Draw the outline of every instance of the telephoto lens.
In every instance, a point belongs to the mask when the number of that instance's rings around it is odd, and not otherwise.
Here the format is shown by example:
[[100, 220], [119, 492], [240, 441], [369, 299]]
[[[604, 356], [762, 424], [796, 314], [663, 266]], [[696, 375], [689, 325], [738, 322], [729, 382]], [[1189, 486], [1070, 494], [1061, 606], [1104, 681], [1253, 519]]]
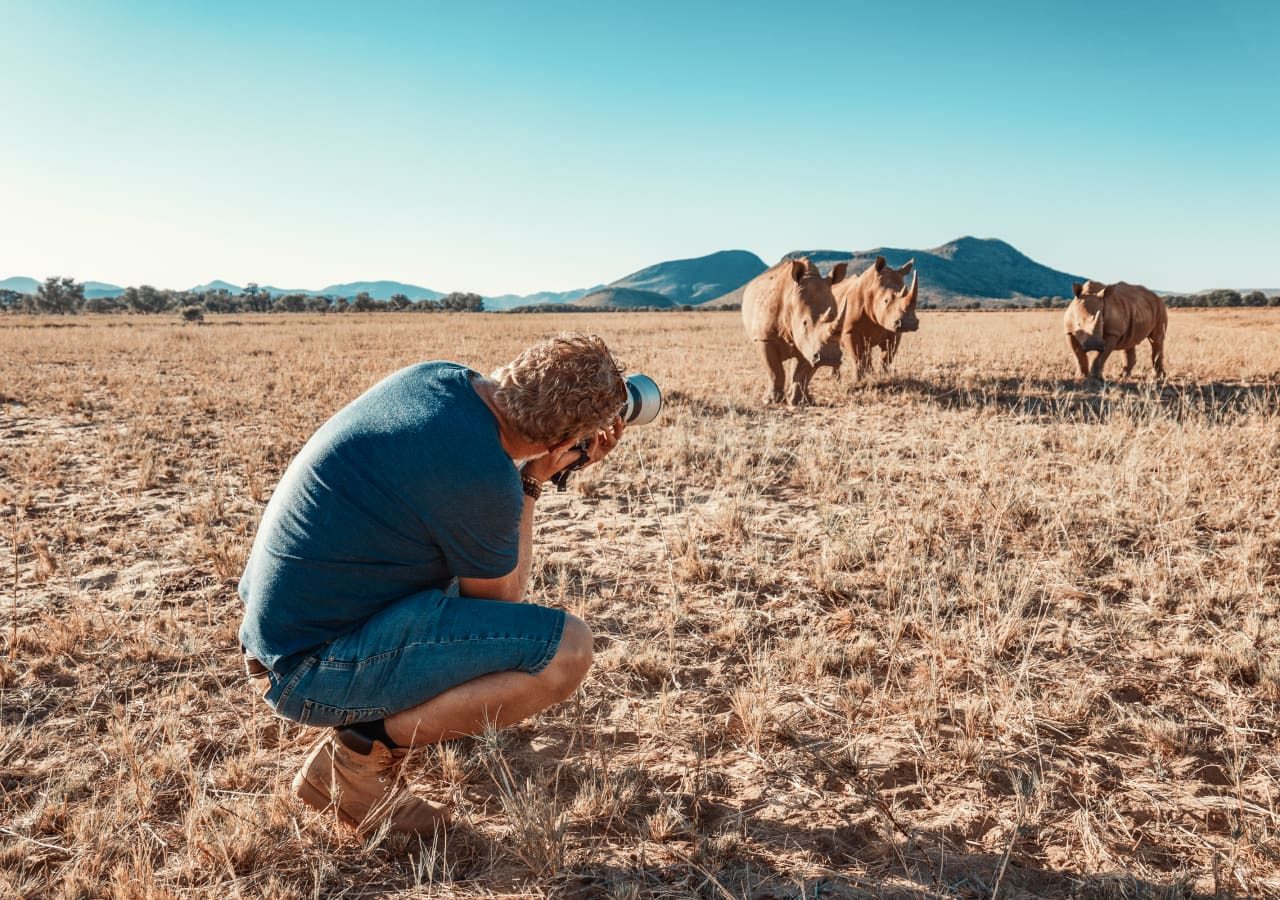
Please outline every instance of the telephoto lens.
[[650, 423], [657, 417], [662, 407], [662, 394], [656, 382], [651, 378], [641, 373], [626, 377], [628, 398], [621, 415], [626, 425], [642, 425]]

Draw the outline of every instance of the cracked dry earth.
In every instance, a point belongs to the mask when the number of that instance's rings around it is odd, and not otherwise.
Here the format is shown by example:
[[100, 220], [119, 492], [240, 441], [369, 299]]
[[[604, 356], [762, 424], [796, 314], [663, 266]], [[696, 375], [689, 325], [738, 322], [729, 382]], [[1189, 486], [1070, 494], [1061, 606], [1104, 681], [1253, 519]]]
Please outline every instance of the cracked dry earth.
[[[0, 598], [0, 895], [21, 897], [312, 896], [911, 897], [1280, 895], [1277, 720], [1280, 569], [1280, 365], [1274, 313], [1171, 312], [1170, 384], [1122, 383], [1094, 392], [1073, 383], [1053, 313], [928, 314], [890, 374], [856, 385], [819, 375], [814, 409], [761, 409], [762, 378], [734, 314], [218, 316], [201, 328], [150, 317], [0, 320]], [[432, 842], [377, 836], [362, 842], [284, 797], [311, 736], [256, 704], [237, 670], [235, 583], [271, 487], [297, 448], [329, 414], [395, 368], [426, 358], [455, 358], [485, 372], [539, 336], [563, 327], [600, 332], [626, 363], [663, 384], [669, 403], [658, 423], [630, 432], [614, 457], [539, 503], [534, 599], [581, 614], [596, 631], [596, 666], [578, 697], [519, 728], [422, 752], [410, 767], [412, 789], [453, 803], [458, 824]]]

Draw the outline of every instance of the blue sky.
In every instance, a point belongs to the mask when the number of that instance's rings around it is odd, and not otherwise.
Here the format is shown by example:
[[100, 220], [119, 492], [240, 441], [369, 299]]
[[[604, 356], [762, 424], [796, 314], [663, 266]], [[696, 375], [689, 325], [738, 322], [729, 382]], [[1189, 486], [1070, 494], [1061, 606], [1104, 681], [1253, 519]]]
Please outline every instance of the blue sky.
[[856, 3], [327, 3], [35, 2], [4, 0], [0, 4], [0, 276], [61, 274], [116, 283], [185, 287], [214, 278], [300, 288], [377, 277], [488, 294], [570, 289], [608, 281], [653, 262], [732, 248], [752, 249], [770, 263], [792, 248], [932, 247], [963, 234], [1002, 238], [1047, 265], [1105, 280], [1131, 280], [1164, 289], [1280, 286], [1280, 3]]

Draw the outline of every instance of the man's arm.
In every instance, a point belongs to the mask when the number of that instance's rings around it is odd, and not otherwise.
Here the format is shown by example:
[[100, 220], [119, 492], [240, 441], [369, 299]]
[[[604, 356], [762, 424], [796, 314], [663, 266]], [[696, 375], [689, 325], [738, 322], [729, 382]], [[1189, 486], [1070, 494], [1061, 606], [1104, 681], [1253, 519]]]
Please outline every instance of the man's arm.
[[499, 600], [509, 602], [521, 602], [524, 598], [532, 568], [532, 526], [535, 501], [525, 494], [523, 501], [523, 508], [521, 516], [518, 561], [516, 568], [510, 573], [502, 577], [493, 579], [471, 578], [459, 578], [459, 593], [466, 597]]
[[[459, 591], [462, 596], [511, 602], [522, 602], [532, 570], [532, 528], [535, 499], [525, 494], [521, 518], [518, 560], [516, 568], [504, 577], [493, 579], [459, 578]], [[544, 485], [554, 475], [578, 459], [582, 453], [571, 439], [553, 448], [545, 455], [531, 460], [523, 467], [522, 474]], [[588, 465], [593, 464], [608, 455], [618, 443], [625, 428], [623, 421], [619, 416], [608, 429], [600, 431], [590, 440], [586, 450]]]

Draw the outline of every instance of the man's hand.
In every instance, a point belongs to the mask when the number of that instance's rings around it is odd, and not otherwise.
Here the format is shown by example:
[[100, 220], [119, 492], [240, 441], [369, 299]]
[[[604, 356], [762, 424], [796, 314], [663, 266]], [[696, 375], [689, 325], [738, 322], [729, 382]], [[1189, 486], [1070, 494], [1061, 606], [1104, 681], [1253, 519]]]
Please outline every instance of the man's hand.
[[600, 461], [616, 447], [625, 429], [625, 424], [619, 415], [608, 428], [599, 431], [591, 438], [585, 451], [584, 451], [577, 447], [578, 440], [571, 439], [553, 448], [545, 455], [531, 460], [523, 466], [523, 473], [541, 482], [545, 482], [562, 470], [580, 459], [585, 452], [587, 465]]
[[587, 449], [588, 458], [587, 465], [592, 464], [601, 460], [611, 452], [618, 444], [626, 425], [619, 415], [608, 428], [597, 432], [592, 438]]

